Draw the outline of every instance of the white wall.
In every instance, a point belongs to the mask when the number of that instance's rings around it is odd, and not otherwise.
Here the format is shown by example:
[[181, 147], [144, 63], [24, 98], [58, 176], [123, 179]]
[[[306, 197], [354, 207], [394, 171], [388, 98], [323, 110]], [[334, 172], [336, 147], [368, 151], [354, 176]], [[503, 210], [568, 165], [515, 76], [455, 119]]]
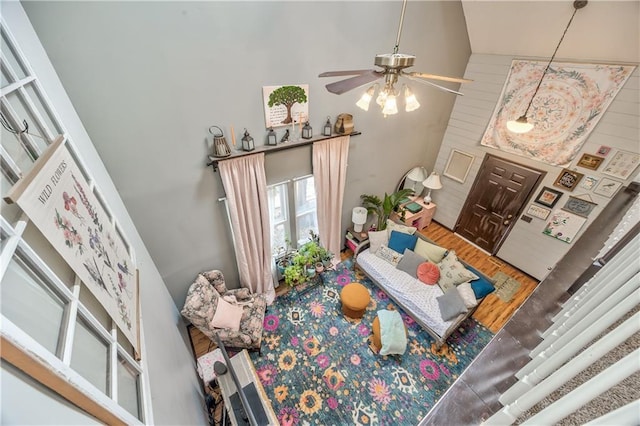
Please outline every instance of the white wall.
[[[339, 96], [327, 92], [323, 85], [336, 80], [317, 78], [322, 71], [373, 68], [374, 55], [393, 51], [402, 2], [394, 1], [274, 1], [242, 2], [207, 1], [199, 2], [27, 2], [23, 5], [112, 178], [178, 307], [182, 307], [188, 286], [200, 270], [222, 269], [231, 287], [237, 286], [237, 271], [223, 206], [215, 200], [224, 195], [219, 175], [206, 166], [208, 128], [214, 124], [222, 127], [228, 138], [231, 124], [238, 134], [245, 126], [260, 145], [266, 135], [262, 97], [262, 85], [310, 84], [310, 123], [318, 134], [326, 119], [347, 111], [354, 114], [355, 129], [363, 132], [351, 141], [342, 227], [350, 225], [350, 208], [360, 204], [359, 195], [392, 191], [406, 171], [419, 163], [431, 170], [456, 96], [416, 83], [410, 84], [423, 107], [413, 112], [384, 118], [374, 105], [367, 113], [354, 106], [366, 87]], [[413, 70], [453, 76], [462, 76], [470, 51], [462, 8], [459, 1], [411, 1], [408, 5], [399, 51], [418, 56]], [[267, 155], [268, 180], [273, 183], [292, 176], [294, 171], [311, 172], [310, 148]]]
[[[475, 81], [467, 85], [466, 96], [456, 101], [436, 163], [436, 170], [443, 171], [451, 150], [455, 148], [476, 156], [464, 185], [443, 175], [443, 189], [433, 193], [434, 202], [438, 205], [434, 219], [453, 230], [486, 152], [548, 173], [538, 187], [547, 186], [551, 187], [563, 167], [555, 167], [547, 164], [482, 146], [479, 143], [489, 122], [510, 68], [512, 56], [472, 54], [464, 76]], [[595, 153], [600, 145], [613, 147], [606, 163], [617, 149], [633, 152], [639, 152], [638, 136], [640, 132], [640, 74], [637, 68], [604, 114], [569, 168], [573, 169], [582, 153]], [[497, 256], [540, 280], [544, 278], [555, 265], [573, 246], [542, 234], [547, 221], [533, 218], [530, 224], [518, 219], [511, 232], [498, 252]], [[611, 199], [577, 187], [571, 194], [576, 195], [588, 194], [598, 205], [590, 215], [582, 230], [586, 229]], [[603, 177], [602, 171], [577, 170], [587, 176]], [[556, 207], [560, 207], [568, 199], [565, 194]], [[628, 184], [640, 170], [623, 183]], [[540, 190], [536, 188], [533, 193], [534, 199]]]
[[[83, 161], [89, 170], [112, 212], [122, 226], [124, 233], [135, 250], [140, 277], [140, 290], [144, 345], [142, 353], [150, 387], [149, 400], [153, 405], [153, 420], [158, 424], [203, 424], [205, 420], [201, 388], [194, 369], [194, 362], [186, 333], [186, 329], [159, 273], [120, 197], [118, 191], [80, 120], [19, 2], [2, 2], [2, 17], [28, 60], [67, 131]], [[16, 395], [28, 399], [31, 393], [15, 388]], [[64, 419], [56, 419], [64, 424]], [[36, 407], [41, 410], [46, 408]]]

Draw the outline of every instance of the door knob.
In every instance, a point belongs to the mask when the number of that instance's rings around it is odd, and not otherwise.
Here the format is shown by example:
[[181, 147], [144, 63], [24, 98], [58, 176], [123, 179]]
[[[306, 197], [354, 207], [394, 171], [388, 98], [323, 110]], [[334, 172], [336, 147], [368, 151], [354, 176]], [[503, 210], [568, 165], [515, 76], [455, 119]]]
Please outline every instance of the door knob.
[[511, 215], [510, 213], [508, 216], [507, 214], [507, 219], [512, 219], [513, 217], [512, 213]]
[[503, 226], [504, 225], [506, 226], [510, 224], [510, 220], [504, 220], [503, 222]]

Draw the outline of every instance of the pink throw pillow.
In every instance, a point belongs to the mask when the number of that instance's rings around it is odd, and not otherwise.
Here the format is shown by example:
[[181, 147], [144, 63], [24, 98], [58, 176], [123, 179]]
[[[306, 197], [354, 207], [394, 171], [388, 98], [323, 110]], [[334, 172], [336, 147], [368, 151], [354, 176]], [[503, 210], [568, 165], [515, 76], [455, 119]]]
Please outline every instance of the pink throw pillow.
[[439, 267], [435, 264], [431, 262], [424, 262], [419, 265], [417, 271], [417, 276], [419, 280], [426, 284], [431, 285], [435, 285], [438, 281], [440, 277], [440, 271]]
[[235, 331], [239, 331], [241, 318], [243, 313], [243, 307], [231, 304], [219, 297], [218, 301], [216, 311], [210, 324], [215, 328], [226, 328]]

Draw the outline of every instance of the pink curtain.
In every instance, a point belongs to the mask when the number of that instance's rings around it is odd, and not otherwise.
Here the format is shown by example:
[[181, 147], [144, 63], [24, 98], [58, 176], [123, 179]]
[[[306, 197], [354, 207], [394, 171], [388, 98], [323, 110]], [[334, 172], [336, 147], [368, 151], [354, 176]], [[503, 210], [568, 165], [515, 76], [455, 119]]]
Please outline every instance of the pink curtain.
[[219, 169], [226, 195], [231, 221], [232, 232], [234, 237], [234, 249], [239, 271], [240, 285], [258, 294], [266, 294], [268, 304], [272, 303], [275, 297], [275, 291], [272, 279], [271, 264], [270, 231], [268, 211], [268, 203], [264, 162], [264, 153], [221, 161], [219, 163]]
[[346, 178], [349, 141], [350, 136], [343, 136], [313, 143], [313, 172], [317, 197], [317, 210], [319, 234], [320, 240], [324, 247], [331, 251], [338, 259], [343, 239], [341, 222], [344, 190]]

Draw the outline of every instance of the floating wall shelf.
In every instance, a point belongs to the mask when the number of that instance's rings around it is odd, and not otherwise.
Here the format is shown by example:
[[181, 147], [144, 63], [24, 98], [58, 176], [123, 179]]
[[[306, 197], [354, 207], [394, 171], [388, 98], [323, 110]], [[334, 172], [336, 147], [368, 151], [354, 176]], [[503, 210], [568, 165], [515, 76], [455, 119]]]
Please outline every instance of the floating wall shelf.
[[[207, 166], [213, 166], [214, 171], [218, 171], [218, 163], [229, 159], [236, 158], [263, 152], [266, 154], [270, 153], [308, 145], [320, 141], [328, 139], [340, 137], [345, 135], [334, 134], [330, 136], [320, 136], [309, 139], [301, 139], [297, 141], [291, 141], [279, 143], [276, 145], [264, 145], [256, 147], [253, 151], [242, 151], [232, 152], [229, 156], [223, 157], [216, 157], [209, 155]], [[348, 135], [351, 136], [356, 136], [362, 133], [358, 131], [354, 131]]]

